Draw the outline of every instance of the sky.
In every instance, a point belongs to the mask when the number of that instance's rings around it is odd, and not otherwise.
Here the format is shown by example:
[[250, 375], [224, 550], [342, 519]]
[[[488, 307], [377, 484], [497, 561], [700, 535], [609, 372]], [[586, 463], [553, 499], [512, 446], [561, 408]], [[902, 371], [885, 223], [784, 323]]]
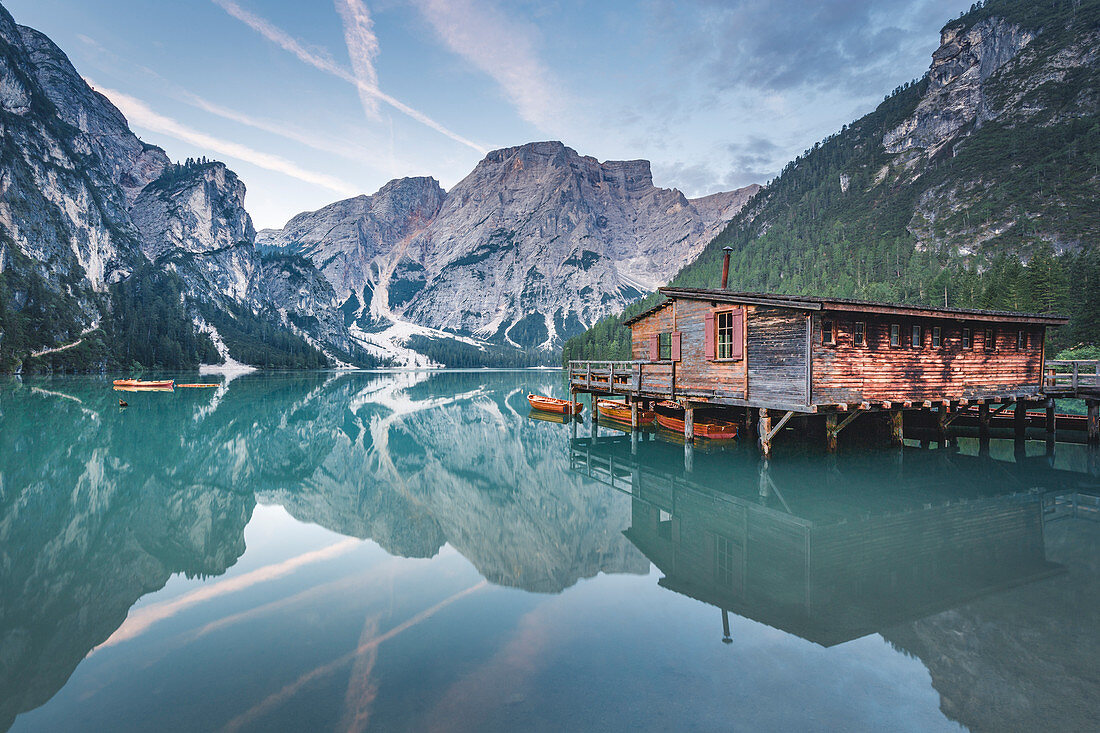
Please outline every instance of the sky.
[[970, 0], [641, 0], [637, 2], [554, 0], [0, 0], [18, 22], [45, 33], [66, 52], [81, 75], [119, 106], [140, 138], [163, 147], [174, 160], [203, 156], [225, 161], [247, 185], [246, 206], [258, 228], [282, 226], [291, 216], [350, 196], [372, 193], [394, 177], [431, 175], [448, 189], [470, 172], [487, 151], [538, 140], [556, 140], [600, 160], [648, 158], [658, 186], [679, 188], [691, 197], [768, 181], [793, 157], [873, 108], [895, 87], [926, 72], [942, 26], [970, 6]]

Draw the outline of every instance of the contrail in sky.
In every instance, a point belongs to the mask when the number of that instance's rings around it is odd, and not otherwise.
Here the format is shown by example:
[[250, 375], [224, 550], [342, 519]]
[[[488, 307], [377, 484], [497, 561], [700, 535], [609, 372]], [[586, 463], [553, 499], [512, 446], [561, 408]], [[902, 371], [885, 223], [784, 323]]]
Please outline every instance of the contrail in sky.
[[262, 152], [234, 142], [218, 138], [194, 129], [178, 121], [155, 112], [144, 102], [119, 91], [96, 86], [89, 80], [85, 80], [97, 91], [107, 96], [132, 124], [160, 133], [228, 157], [235, 158], [268, 170], [275, 171], [302, 181], [327, 188], [344, 196], [353, 196], [359, 191], [355, 186], [330, 175], [305, 169], [282, 157]]
[[[378, 88], [378, 80], [374, 62], [381, 48], [373, 29], [373, 21], [368, 10], [361, 0], [335, 0], [336, 9], [342, 20], [346, 44], [356, 78], [365, 85]], [[364, 110], [370, 118], [378, 119], [378, 104], [375, 96], [360, 88], [359, 93]]]
[[232, 0], [211, 0], [232, 16], [241, 21], [273, 43], [296, 56], [303, 62], [344, 81], [415, 120], [444, 135], [483, 154], [487, 153], [488, 149], [454, 132], [422, 113], [380, 90], [379, 88], [356, 76], [338, 64], [328, 55], [307, 48], [299, 41], [265, 19], [246, 10]]

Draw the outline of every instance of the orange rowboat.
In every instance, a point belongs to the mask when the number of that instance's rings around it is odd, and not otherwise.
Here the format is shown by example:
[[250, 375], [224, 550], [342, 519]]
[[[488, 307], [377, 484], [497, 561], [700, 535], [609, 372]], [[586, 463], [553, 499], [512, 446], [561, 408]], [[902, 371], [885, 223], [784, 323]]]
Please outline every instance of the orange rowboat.
[[[715, 440], [731, 440], [736, 438], [738, 433], [738, 424], [705, 416], [695, 417], [693, 424], [693, 430], [695, 438], [703, 438]], [[667, 430], [675, 432], [679, 435], [683, 435], [685, 424], [683, 418], [664, 412], [658, 411], [655, 418], [658, 425]]]
[[[597, 400], [598, 414], [600, 418], [607, 418], [630, 425], [631, 421], [631, 407], [625, 403], [609, 400]], [[648, 427], [653, 425], [655, 420], [655, 413], [651, 410], [638, 409], [638, 427]]]
[[115, 387], [134, 388], [172, 388], [174, 384], [174, 380], [147, 381], [132, 379], [122, 379], [118, 380], [114, 380], [113, 384]]
[[583, 408], [583, 404], [560, 399], [532, 394], [528, 394], [527, 398], [532, 408], [547, 412], [563, 414], [579, 414]]

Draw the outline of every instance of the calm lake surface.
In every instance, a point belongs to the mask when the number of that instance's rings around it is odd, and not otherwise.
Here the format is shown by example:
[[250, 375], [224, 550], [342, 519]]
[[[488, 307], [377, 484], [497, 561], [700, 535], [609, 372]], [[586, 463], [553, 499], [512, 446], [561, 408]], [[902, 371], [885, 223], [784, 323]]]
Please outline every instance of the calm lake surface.
[[563, 395], [565, 385], [557, 372], [446, 372], [442, 373], [246, 375], [216, 389], [127, 394], [124, 411], [106, 379], [73, 377], [0, 381], [0, 731], [229, 730], [960, 730], [1095, 730], [1100, 719], [1100, 523], [1096, 517], [1097, 461], [1083, 446], [1028, 443], [1021, 454], [1010, 441], [925, 448], [847, 450], [832, 458], [782, 435], [767, 466], [749, 444], [722, 451], [690, 450], [675, 441], [590, 424], [565, 424], [529, 418], [526, 391]]

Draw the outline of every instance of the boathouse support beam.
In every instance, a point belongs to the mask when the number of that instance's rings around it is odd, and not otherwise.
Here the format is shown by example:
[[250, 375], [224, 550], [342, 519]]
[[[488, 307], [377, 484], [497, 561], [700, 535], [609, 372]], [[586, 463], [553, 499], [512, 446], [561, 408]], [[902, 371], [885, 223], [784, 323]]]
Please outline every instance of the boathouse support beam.
[[1056, 421], [1055, 402], [1053, 399], [1047, 400], [1046, 408], [1045, 423], [1047, 438], [1047, 442], [1053, 442], [1056, 438], [1056, 429], [1057, 425]]
[[853, 422], [857, 417], [865, 412], [864, 410], [854, 410], [846, 415], [844, 419], [838, 423], [838, 418], [837, 413], [827, 413], [826, 418], [826, 447], [828, 452], [836, 452], [838, 445], [838, 437], [841, 431]]
[[685, 405], [684, 412], [684, 438], [686, 442], [692, 442], [694, 439], [694, 408]]
[[1027, 405], [1025, 400], [1018, 400], [1015, 405], [1014, 412], [1014, 440], [1021, 441], [1025, 439], [1026, 421], [1026, 407]]
[[1089, 445], [1100, 445], [1100, 400], [1092, 399], [1086, 400], [1087, 410], [1087, 439]]
[[795, 414], [795, 411], [787, 411], [784, 415], [768, 434], [766, 438], [769, 443]]
[[631, 423], [632, 431], [636, 431], [639, 427], [639, 415], [638, 398], [634, 397], [627, 397], [628, 401], [630, 402], [631, 410]]
[[982, 440], [988, 440], [990, 436], [990, 414], [989, 405], [983, 402], [983, 403], [979, 405], [979, 438]]

